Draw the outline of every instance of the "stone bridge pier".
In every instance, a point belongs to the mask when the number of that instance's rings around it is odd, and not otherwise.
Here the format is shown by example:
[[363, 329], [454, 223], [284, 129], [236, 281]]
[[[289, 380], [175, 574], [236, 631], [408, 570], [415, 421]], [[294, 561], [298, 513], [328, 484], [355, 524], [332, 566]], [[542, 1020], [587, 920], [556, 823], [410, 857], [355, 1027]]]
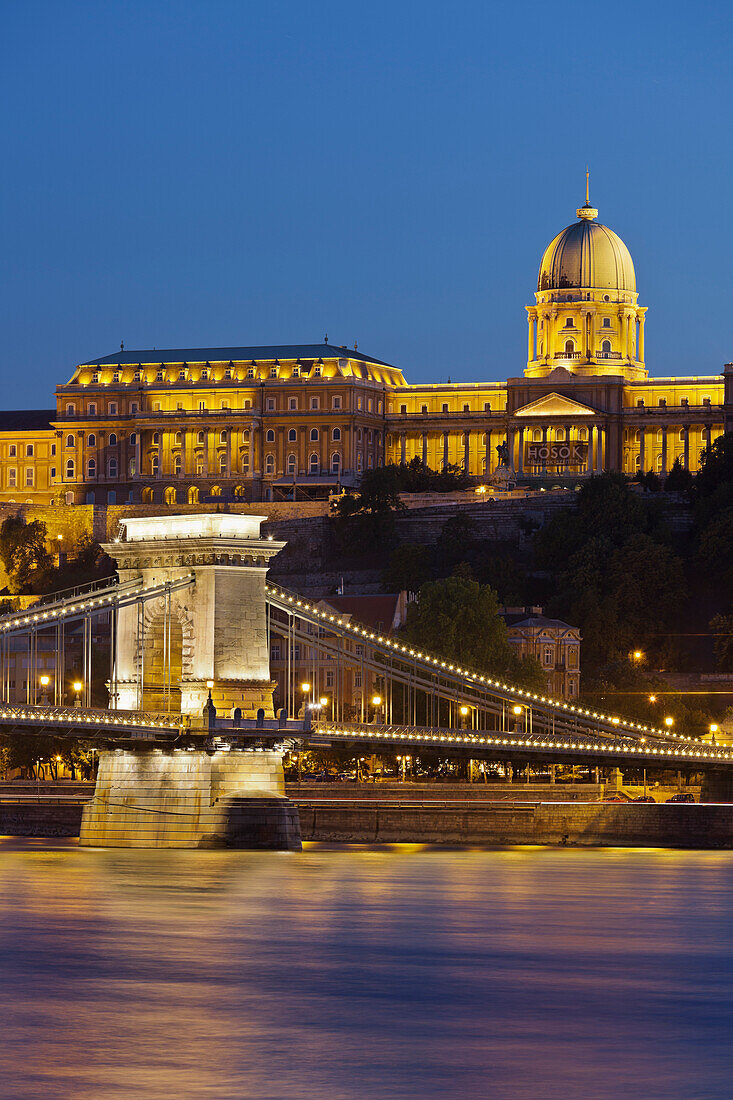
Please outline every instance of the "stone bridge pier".
[[233, 708], [240, 707], [243, 717], [255, 717], [261, 707], [267, 717], [272, 717], [274, 683], [270, 677], [264, 581], [270, 560], [286, 543], [261, 538], [261, 524], [267, 517], [216, 513], [124, 519], [124, 536], [103, 547], [118, 564], [120, 582], [137, 581], [146, 586], [177, 580], [192, 573], [192, 583], [154, 600], [140, 602], [120, 609], [115, 636], [115, 670], [111, 685], [111, 706], [116, 709], [173, 712], [200, 718], [210, 690], [218, 713], [230, 714]]

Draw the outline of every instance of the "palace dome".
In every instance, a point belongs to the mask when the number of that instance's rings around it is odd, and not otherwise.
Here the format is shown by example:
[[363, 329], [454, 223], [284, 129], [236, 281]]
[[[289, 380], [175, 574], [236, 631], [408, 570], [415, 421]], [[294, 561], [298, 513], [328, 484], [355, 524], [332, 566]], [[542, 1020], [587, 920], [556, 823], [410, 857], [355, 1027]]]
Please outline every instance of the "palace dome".
[[538, 292], [574, 288], [603, 289], [636, 292], [636, 286], [634, 266], [629, 250], [619, 236], [607, 227], [596, 221], [597, 211], [587, 203], [577, 211], [579, 220], [568, 226], [551, 241], [543, 254], [538, 277]]

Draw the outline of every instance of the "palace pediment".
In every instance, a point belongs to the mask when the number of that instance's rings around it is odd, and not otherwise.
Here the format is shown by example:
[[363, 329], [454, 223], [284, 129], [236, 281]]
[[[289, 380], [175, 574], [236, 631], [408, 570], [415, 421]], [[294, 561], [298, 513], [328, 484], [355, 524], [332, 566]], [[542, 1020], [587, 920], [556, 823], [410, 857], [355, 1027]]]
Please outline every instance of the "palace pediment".
[[514, 412], [514, 417], [577, 416], [596, 416], [596, 410], [555, 392], [542, 397], [520, 408]]

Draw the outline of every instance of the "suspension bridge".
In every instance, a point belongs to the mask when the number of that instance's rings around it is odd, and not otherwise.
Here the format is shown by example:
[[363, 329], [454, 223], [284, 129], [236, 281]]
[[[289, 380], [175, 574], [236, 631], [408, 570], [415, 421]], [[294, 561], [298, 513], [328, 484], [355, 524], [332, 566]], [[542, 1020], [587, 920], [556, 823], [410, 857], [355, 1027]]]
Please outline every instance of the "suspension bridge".
[[[103, 757], [121, 753], [139, 770], [141, 753], [163, 753], [169, 770], [161, 780], [168, 794], [186, 780], [169, 761], [184, 752], [190, 754], [231, 761], [264, 752], [276, 769], [258, 785], [276, 799], [284, 796], [281, 760], [285, 748], [313, 744], [361, 746], [370, 753], [429, 751], [487, 761], [692, 770], [733, 777], [733, 754], [729, 748], [701, 742], [685, 734], [533, 692], [420, 650], [398, 637], [376, 632], [327, 606], [267, 582], [269, 561], [285, 544], [261, 536], [262, 516], [207, 515], [131, 518], [106, 550], [117, 562], [119, 579], [43, 598], [30, 608], [0, 616], [0, 730], [20, 735], [36, 731], [78, 737], [99, 748], [101, 785], [112, 775]], [[108, 706], [92, 706], [92, 684], [106, 683]], [[80, 674], [69, 706], [69, 645]], [[278, 680], [271, 674], [270, 655], [276, 643], [284, 657]], [[98, 642], [100, 620], [109, 638], [108, 653]]]

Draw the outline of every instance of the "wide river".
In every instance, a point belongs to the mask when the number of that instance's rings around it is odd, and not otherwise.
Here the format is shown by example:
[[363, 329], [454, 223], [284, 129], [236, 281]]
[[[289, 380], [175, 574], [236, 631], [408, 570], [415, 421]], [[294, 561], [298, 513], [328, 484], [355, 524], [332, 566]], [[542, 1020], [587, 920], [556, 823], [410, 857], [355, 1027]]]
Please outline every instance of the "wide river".
[[474, 1097], [490, 1100], [728, 1099], [733, 1097], [733, 853], [609, 849], [582, 851], [535, 849], [440, 851], [401, 846], [385, 850], [308, 846], [302, 854], [277, 853], [84, 851], [73, 842], [0, 840], [1, 1100], [245, 1098], [249, 1100]]

